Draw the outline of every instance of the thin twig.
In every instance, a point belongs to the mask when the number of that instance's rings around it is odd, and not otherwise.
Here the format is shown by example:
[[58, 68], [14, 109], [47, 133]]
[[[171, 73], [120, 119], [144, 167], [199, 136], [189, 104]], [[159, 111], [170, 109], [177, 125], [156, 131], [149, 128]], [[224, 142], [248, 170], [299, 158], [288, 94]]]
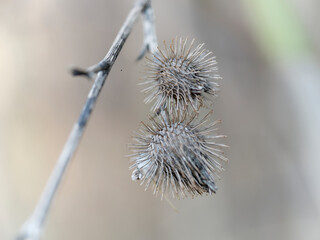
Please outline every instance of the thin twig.
[[141, 60], [147, 51], [148, 51], [154, 54], [156, 53], [158, 45], [157, 43], [156, 32], [155, 27], [153, 10], [151, 7], [151, 3], [149, 2], [146, 7], [142, 13], [143, 17], [144, 42], [143, 43], [142, 49], [137, 59], [137, 60]]
[[60, 156], [37, 205], [33, 213], [30, 217], [23, 225], [18, 235], [17, 240], [36, 240], [40, 239], [41, 232], [50, 207], [62, 177], [68, 164], [73, 156], [78, 145], [82, 135], [97, 99], [107, 77], [125, 42], [132, 30], [133, 26], [141, 13], [145, 17], [143, 18], [144, 34], [144, 44], [146, 49], [153, 52], [156, 48], [156, 41], [153, 12], [151, 8], [151, 4], [150, 0], [139, 0], [131, 10], [113, 43], [109, 51], [102, 61], [86, 70], [82, 70], [75, 68], [72, 71], [73, 75], [84, 75], [91, 77], [97, 73], [97, 76], [93, 85], [90, 91], [86, 102], [79, 117], [72, 130]]

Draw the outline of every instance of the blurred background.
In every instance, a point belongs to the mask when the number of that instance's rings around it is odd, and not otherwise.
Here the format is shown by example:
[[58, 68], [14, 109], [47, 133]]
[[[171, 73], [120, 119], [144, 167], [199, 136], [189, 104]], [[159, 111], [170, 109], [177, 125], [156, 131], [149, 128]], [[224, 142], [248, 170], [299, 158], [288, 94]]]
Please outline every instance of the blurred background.
[[[231, 147], [225, 152], [230, 161], [218, 184], [219, 189], [216, 195], [183, 200], [173, 200], [177, 213], [166, 202], [132, 181], [129, 166], [127, 144], [131, 142], [131, 134], [146, 117], [151, 106], [142, 104], [144, 97], [139, 84], [144, 62], [135, 62], [142, 43], [141, 20], [137, 23], [114, 66], [104, 87], [75, 157], [69, 166], [52, 206], [43, 235], [45, 240], [90, 239], [135, 239], [139, 240], [186, 239], [261, 240], [265, 239], [312, 240], [320, 239], [320, 40], [319, 16], [320, 0], [238, 0], [234, 1], [214, 0], [154, 0], [153, 4], [159, 43], [163, 40], [169, 41], [176, 36], [194, 38], [217, 56], [222, 79], [220, 96], [213, 106], [215, 119], [221, 119], [220, 132], [229, 136], [226, 142]], [[0, 6], [0, 240], [12, 239], [34, 208], [71, 129], [81, 110], [92, 83], [83, 78], [72, 78], [67, 69], [72, 65], [86, 67], [96, 63], [105, 56], [134, 1], [80, 0], [1, 0]]]

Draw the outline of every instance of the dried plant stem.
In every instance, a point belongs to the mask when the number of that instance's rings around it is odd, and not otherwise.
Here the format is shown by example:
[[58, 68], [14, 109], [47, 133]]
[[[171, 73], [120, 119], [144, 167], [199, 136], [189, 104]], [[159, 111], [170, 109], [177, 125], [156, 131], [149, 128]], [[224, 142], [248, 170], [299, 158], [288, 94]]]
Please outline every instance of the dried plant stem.
[[[34, 211], [28, 220], [23, 225], [18, 235], [17, 239], [22, 240], [39, 240], [43, 226], [53, 199], [58, 188], [62, 177], [68, 164], [73, 156], [78, 145], [84, 130], [100, 92], [110, 71], [133, 27], [140, 14], [144, 16], [143, 20], [144, 32], [144, 44], [143, 49], [153, 52], [157, 44], [156, 40], [153, 13], [150, 0], [140, 0], [134, 5], [114, 41], [109, 51], [102, 61], [84, 71], [74, 68], [72, 71], [74, 75], [84, 75], [91, 77], [97, 72], [97, 76], [93, 85], [90, 91], [86, 102], [79, 117], [72, 130], [60, 156], [37, 205], [36, 206]], [[142, 55], [146, 52], [145, 50]]]

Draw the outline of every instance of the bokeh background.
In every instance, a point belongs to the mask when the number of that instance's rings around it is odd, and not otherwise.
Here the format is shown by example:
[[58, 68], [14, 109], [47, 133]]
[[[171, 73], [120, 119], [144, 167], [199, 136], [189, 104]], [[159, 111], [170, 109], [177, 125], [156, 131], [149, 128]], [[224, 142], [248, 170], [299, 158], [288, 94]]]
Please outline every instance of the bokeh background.
[[[106, 82], [75, 157], [67, 170], [46, 222], [43, 238], [48, 240], [87, 239], [135, 239], [140, 240], [185, 239], [254, 240], [259, 239], [320, 240], [320, 38], [319, 17], [320, 1], [316, 0], [157, 0], [153, 1], [158, 39], [169, 41], [176, 36], [196, 38], [198, 43], [206, 42], [206, 48], [213, 51], [219, 63], [220, 73], [223, 77], [220, 95], [213, 107], [215, 119], [222, 119], [221, 133], [229, 135], [226, 143], [231, 146], [226, 153], [230, 161], [218, 184], [220, 190], [214, 196], [172, 201], [180, 213], [175, 212], [168, 204], [131, 180], [128, 160], [125, 156], [132, 132], [137, 129], [141, 120], [145, 120], [150, 107], [143, 104], [144, 96], [139, 85], [144, 63], [135, 61], [142, 43], [141, 21], [138, 22], [123, 49]], [[1, 0], [0, 8], [0, 240], [13, 238], [34, 207], [86, 98], [92, 83], [83, 78], [72, 78], [67, 69], [73, 64], [84, 67], [90, 66], [104, 57], [133, 4], [130, 0], [113, 1], [109, 0]]]

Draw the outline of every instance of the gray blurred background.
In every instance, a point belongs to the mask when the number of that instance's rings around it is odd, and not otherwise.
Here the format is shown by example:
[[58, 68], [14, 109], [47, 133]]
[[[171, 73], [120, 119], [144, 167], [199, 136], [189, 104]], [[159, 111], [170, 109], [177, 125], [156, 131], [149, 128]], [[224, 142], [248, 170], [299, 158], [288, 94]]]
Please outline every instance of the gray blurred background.
[[[173, 201], [179, 213], [175, 212], [166, 201], [156, 197], [132, 180], [129, 169], [127, 143], [131, 142], [131, 134], [146, 117], [150, 107], [143, 104], [144, 95], [139, 91], [143, 88], [139, 85], [144, 62], [135, 62], [142, 43], [141, 20], [137, 23], [113, 68], [101, 94], [76, 155], [66, 173], [47, 219], [43, 239], [49, 240], [126, 239], [148, 240], [177, 239], [262, 240], [267, 239], [296, 240], [301, 239], [320, 240], [320, 62], [320, 37], [319, 16], [320, 2], [316, 0], [238, 0], [234, 1], [216, 0], [154, 0], [153, 4], [159, 41], [169, 41], [176, 36], [194, 38], [217, 56], [220, 72], [223, 78], [220, 95], [213, 107], [215, 119], [222, 119], [221, 133], [229, 135], [226, 143], [231, 146], [226, 153], [230, 161], [218, 184], [219, 190], [215, 196]], [[67, 69], [73, 64], [84, 67], [94, 64], [104, 57], [133, 4], [133, 1], [83, 0], [1, 0], [0, 6], [0, 240], [13, 238], [34, 207], [86, 98], [92, 83], [83, 78], [72, 78]]]

